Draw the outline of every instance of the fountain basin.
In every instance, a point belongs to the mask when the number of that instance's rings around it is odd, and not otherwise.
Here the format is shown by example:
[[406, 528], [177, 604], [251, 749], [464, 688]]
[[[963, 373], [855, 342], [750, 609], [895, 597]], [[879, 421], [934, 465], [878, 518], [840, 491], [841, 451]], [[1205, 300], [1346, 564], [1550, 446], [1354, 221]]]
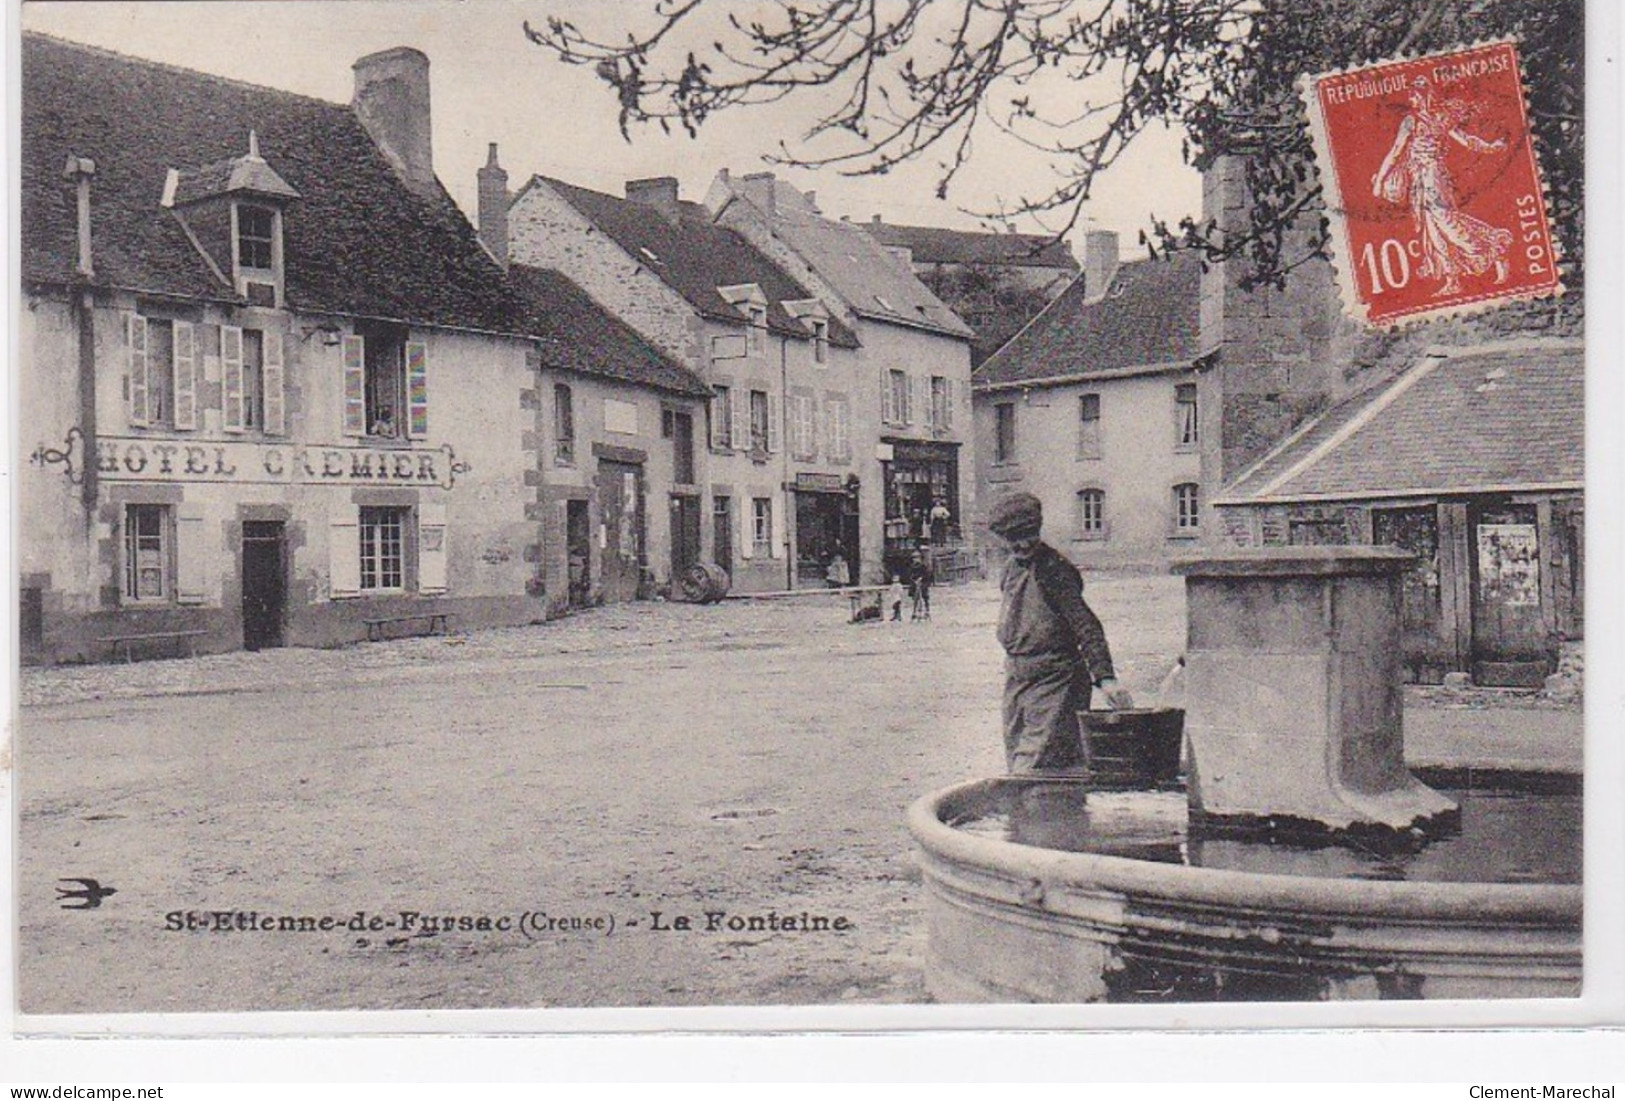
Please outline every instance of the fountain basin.
[[923, 872], [928, 923], [927, 990], [944, 1002], [1082, 1002], [1131, 999], [1148, 977], [1194, 997], [1311, 999], [1572, 997], [1580, 994], [1582, 888], [1576, 884], [1414, 882], [1299, 876], [1207, 868], [1093, 852], [1073, 852], [1022, 844], [953, 827], [1008, 809], [1016, 798], [1057, 785], [1055, 781], [1001, 778], [964, 783], [925, 797], [907, 815]]

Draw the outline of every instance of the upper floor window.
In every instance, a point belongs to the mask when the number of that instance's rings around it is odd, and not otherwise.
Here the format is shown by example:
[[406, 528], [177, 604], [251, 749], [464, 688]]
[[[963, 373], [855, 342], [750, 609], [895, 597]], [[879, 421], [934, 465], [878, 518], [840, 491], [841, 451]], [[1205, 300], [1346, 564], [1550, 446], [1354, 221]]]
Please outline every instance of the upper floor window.
[[554, 385], [554, 399], [553, 414], [555, 449], [555, 458], [558, 463], [567, 465], [574, 462], [575, 452], [575, 434], [573, 408], [573, 395], [570, 385], [559, 383]]
[[882, 420], [887, 424], [906, 425], [912, 422], [912, 408], [910, 378], [904, 370], [892, 369], [887, 372], [882, 391]]
[[261, 330], [145, 317], [131, 313], [125, 318], [126, 393], [128, 422], [133, 426], [193, 430], [202, 426], [202, 362], [214, 356], [220, 364], [220, 386], [213, 392], [219, 403], [220, 427], [229, 432], [260, 431], [277, 435], [285, 431], [285, 383], [282, 334], [274, 329]]
[[765, 353], [767, 342], [767, 310], [765, 306], [750, 303], [746, 308], [750, 326], [748, 338], [750, 351], [754, 355]]
[[263, 207], [239, 204], [237, 208], [237, 255], [239, 267], [268, 271], [272, 269], [275, 227], [275, 212]]
[[1176, 447], [1187, 448], [1196, 446], [1199, 441], [1199, 431], [1197, 393], [1196, 384], [1178, 384], [1175, 389], [1176, 435]]
[[1175, 522], [1175, 531], [1179, 534], [1194, 534], [1200, 530], [1199, 492], [1197, 483], [1182, 483], [1173, 487]]
[[828, 321], [821, 319], [813, 319], [810, 324], [813, 336], [813, 349], [815, 362], [819, 364], [826, 363], [828, 356]]
[[791, 397], [791, 448], [793, 456], [798, 459], [811, 460], [817, 456], [817, 414], [815, 396], [805, 393], [793, 393]]
[[999, 403], [994, 406], [995, 419], [994, 462], [1002, 464], [1016, 462], [1016, 432], [1015, 415], [1016, 409], [1014, 403]]
[[930, 426], [936, 429], [949, 431], [953, 426], [953, 392], [951, 380], [943, 376], [932, 376], [930, 380]]
[[851, 459], [851, 452], [848, 398], [843, 395], [830, 395], [825, 398], [825, 421], [827, 436], [827, 453], [832, 460], [845, 461]]
[[711, 447], [718, 449], [727, 449], [734, 446], [734, 425], [733, 392], [731, 386], [715, 385], [712, 389], [712, 399], [709, 407]]
[[344, 395], [344, 431], [346, 435], [383, 439], [426, 436], [428, 429], [428, 385], [427, 344], [406, 339], [405, 328], [391, 325], [375, 325], [343, 340], [345, 384]]
[[693, 417], [689, 412], [667, 408], [663, 413], [663, 435], [672, 440], [673, 450], [673, 479], [675, 483], [687, 485], [695, 484], [694, 434]]
[[766, 453], [773, 450], [771, 446], [772, 412], [768, 392], [752, 389], [749, 393], [750, 441], [750, 449], [755, 452]]
[[1077, 457], [1081, 459], [1098, 459], [1102, 456], [1101, 433], [1101, 402], [1099, 394], [1091, 393], [1080, 395], [1080, 412]]
[[1077, 498], [1078, 536], [1083, 539], [1103, 539], [1106, 534], [1106, 524], [1104, 512], [1104, 491], [1097, 488], [1090, 488], [1079, 491]]

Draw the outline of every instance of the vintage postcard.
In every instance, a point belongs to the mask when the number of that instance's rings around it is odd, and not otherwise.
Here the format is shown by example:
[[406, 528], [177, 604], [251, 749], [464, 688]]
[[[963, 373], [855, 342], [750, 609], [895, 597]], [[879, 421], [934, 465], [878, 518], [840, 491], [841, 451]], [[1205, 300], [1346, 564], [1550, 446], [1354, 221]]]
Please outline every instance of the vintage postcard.
[[15, 1029], [47, 1033], [1595, 1024], [1620, 1007], [1618, 848], [1618, 739], [1586, 742], [1586, 655], [1609, 626], [1587, 577], [1587, 386], [1602, 364], [1585, 335], [1599, 308], [1586, 245], [1586, 174], [1588, 14], [1583, 3], [1267, 3], [1155, 8], [1123, 3], [404, 3], [24, 3], [20, 10], [19, 282], [13, 287]]

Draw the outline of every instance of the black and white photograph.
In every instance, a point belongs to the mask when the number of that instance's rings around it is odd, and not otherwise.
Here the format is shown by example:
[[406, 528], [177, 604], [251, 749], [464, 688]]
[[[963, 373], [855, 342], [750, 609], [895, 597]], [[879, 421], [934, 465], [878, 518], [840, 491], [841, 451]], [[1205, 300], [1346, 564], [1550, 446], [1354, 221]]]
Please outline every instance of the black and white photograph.
[[1587, 233], [1591, 131], [1618, 125], [1617, 103], [1587, 100], [1598, 15], [1581, 0], [588, 0], [27, 3], [16, 12], [19, 237], [11, 305], [15, 1028], [23, 1032], [331, 1031], [327, 1013], [359, 1030], [834, 1028], [1596, 1023], [1597, 997], [1619, 999], [1618, 806], [1618, 700], [1588, 700], [1588, 557], [1619, 561], [1588, 516], [1588, 383], [1618, 360], [1586, 340], [1607, 242]]

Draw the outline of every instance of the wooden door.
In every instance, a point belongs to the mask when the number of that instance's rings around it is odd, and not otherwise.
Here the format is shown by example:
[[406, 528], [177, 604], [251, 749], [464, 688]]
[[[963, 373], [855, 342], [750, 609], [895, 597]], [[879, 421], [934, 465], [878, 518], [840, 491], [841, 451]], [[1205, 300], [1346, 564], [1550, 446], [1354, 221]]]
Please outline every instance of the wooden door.
[[283, 523], [270, 521], [248, 521], [243, 524], [242, 547], [242, 607], [244, 648], [249, 651], [283, 646], [283, 627], [286, 599], [286, 580]]
[[1536, 507], [1530, 503], [1472, 507], [1470, 511], [1472, 578], [1472, 653], [1474, 680], [1479, 684], [1535, 687], [1550, 670], [1549, 645], [1542, 602], [1541, 544]]

